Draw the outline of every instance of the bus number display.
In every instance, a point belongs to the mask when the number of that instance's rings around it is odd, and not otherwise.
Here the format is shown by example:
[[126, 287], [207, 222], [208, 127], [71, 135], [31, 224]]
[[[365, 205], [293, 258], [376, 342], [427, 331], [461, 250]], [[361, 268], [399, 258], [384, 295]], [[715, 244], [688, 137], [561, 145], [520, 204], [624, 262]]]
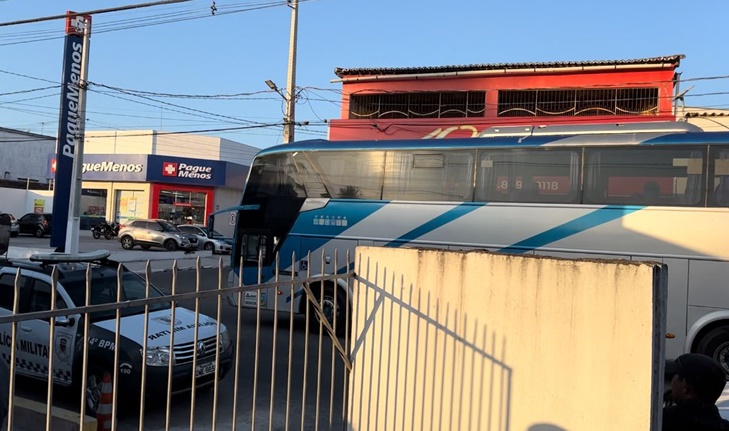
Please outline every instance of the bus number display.
[[[565, 176], [535, 176], [532, 180], [537, 187], [540, 194], [566, 195], [569, 191], [569, 177]], [[499, 176], [497, 182], [497, 191], [501, 193], [508, 193], [510, 190], [509, 180], [507, 176]], [[514, 178], [513, 190], [523, 190], [523, 178], [519, 176]]]

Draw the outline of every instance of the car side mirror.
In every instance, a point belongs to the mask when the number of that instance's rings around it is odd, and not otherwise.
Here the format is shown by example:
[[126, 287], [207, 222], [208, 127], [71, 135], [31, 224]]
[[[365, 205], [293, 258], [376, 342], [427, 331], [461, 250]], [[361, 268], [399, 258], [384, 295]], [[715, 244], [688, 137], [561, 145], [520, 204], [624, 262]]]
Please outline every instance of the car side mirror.
[[75, 321], [76, 320], [72, 317], [60, 316], [55, 318], [55, 323], [57, 326], [64, 327], [70, 327], [74, 325]]

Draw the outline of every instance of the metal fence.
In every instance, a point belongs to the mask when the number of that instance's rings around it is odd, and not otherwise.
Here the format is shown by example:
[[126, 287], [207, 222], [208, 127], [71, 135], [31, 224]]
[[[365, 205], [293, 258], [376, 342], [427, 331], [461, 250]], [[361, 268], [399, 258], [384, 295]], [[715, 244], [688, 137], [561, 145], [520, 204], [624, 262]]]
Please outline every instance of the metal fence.
[[[80, 271], [64, 271], [63, 264], [44, 267], [51, 284], [48, 301], [40, 299], [44, 292], [35, 291], [34, 270], [20, 264], [15, 270], [12, 285], [0, 287], [0, 295], [12, 296], [12, 310], [0, 308], [0, 331], [5, 330], [0, 348], [9, 367], [9, 390], [7, 429], [23, 429], [25, 412], [15, 405], [18, 396], [46, 403], [45, 430], [51, 430], [54, 415], [51, 406], [64, 408], [76, 413], [79, 429], [84, 429], [85, 415], [94, 414], [109, 429], [286, 429], [342, 429], [346, 427], [347, 383], [351, 366], [347, 353], [349, 342], [349, 306], [330, 324], [316, 298], [324, 296], [324, 284], [339, 281], [351, 286], [353, 272], [294, 279], [280, 277], [277, 269], [274, 281], [250, 286], [227, 286], [226, 268], [221, 258], [217, 268], [201, 268], [199, 258], [195, 270], [180, 270], [175, 260], [169, 272], [152, 272], [150, 261], [136, 283], [143, 283], [144, 295], [129, 294], [132, 275], [121, 265], [92, 263], [83, 265], [84, 304], [75, 304], [66, 288]], [[227, 306], [226, 296], [236, 297], [240, 305], [244, 292], [274, 289], [275, 310], [249, 309]], [[95, 292], [104, 268], [115, 273], [115, 298], [98, 299]], [[309, 305], [304, 316], [294, 316], [293, 299], [302, 285]], [[339, 337], [334, 334], [343, 314], [346, 327]], [[350, 303], [349, 289], [345, 289], [346, 303]], [[1, 291], [12, 287], [13, 295]]]

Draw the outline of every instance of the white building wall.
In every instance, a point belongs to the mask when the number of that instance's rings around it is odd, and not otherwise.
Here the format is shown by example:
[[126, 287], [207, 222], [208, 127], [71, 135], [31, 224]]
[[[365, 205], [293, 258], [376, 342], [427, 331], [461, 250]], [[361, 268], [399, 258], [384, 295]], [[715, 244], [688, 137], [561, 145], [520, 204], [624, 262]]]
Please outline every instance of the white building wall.
[[27, 213], [34, 212], [35, 203], [38, 203], [42, 208], [42, 212], [51, 212], [53, 201], [53, 192], [41, 190], [26, 190], [20, 189], [0, 188], [0, 212], [13, 214], [17, 218]]
[[725, 132], [729, 131], [729, 110], [723, 109], [715, 109], [695, 107], [686, 107], [683, 111], [684, 119], [689, 123], [697, 126], [708, 132], [712, 132], [721, 131]]
[[86, 131], [85, 154], [141, 154], [162, 155], [224, 161], [245, 165], [250, 165], [253, 158], [260, 149], [248, 145], [217, 137], [192, 134], [161, 134], [153, 130], [138, 130], [134, 131]]
[[[215, 211], [239, 205], [242, 197], [242, 191], [237, 189], [223, 188], [218, 188], [215, 192], [215, 200], [214, 205]], [[234, 232], [234, 224], [229, 223], [231, 220], [230, 213], [226, 212], [216, 216], [214, 223], [215, 230], [228, 237], [232, 237]], [[232, 218], [233, 222], [236, 220]]]
[[48, 178], [48, 155], [55, 153], [55, 137], [27, 133], [5, 129], [0, 129], [0, 179], [16, 180], [20, 178], [29, 178], [45, 183]]
[[143, 131], [85, 131], [84, 154], [153, 154], [154, 142], [154, 137], [149, 130]]

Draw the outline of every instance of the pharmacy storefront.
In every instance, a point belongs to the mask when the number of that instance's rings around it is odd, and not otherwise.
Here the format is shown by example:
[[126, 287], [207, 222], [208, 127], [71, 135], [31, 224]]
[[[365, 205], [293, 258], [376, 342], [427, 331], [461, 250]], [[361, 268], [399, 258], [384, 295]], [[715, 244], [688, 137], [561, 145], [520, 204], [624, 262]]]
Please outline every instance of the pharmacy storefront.
[[87, 228], [102, 219], [123, 223], [137, 218], [161, 218], [177, 223], [205, 223], [209, 214], [217, 208], [235, 205], [243, 186], [242, 179], [249, 168], [228, 162], [155, 155], [112, 155], [90, 154], [84, 156], [83, 171], [83, 185], [81, 201], [82, 228]]

